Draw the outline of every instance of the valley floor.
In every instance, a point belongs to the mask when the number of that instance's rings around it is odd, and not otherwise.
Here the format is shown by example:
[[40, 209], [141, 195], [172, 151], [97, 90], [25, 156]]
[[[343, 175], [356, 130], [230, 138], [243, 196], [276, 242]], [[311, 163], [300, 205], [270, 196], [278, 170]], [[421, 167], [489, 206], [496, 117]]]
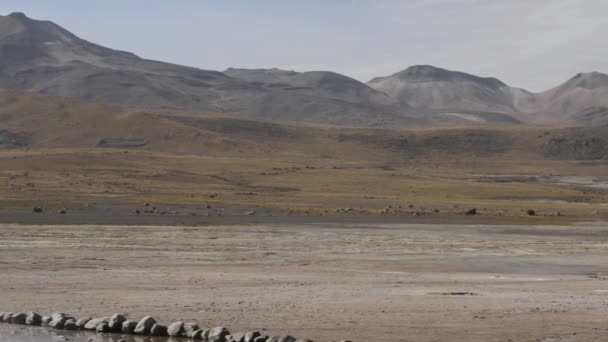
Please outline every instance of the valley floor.
[[62, 311], [78, 316], [106, 316], [119, 311], [134, 319], [150, 314], [166, 324], [174, 320], [197, 321], [203, 326], [225, 325], [233, 331], [263, 329], [270, 334], [291, 334], [320, 341], [347, 339], [362, 341], [603, 341], [608, 339], [608, 227], [604, 221], [566, 226], [541, 226], [344, 223], [232, 225], [212, 226], [124, 226], [0, 225], [0, 309], [7, 311], [33, 310], [44, 313]]

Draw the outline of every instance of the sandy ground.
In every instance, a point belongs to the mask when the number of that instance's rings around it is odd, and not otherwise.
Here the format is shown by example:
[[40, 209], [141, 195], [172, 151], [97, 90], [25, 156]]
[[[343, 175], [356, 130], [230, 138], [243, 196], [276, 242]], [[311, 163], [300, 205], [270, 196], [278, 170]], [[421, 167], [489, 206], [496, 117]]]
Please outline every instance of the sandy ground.
[[272, 335], [287, 334], [323, 341], [346, 339], [363, 341], [608, 341], [608, 224], [598, 223], [566, 227], [534, 227], [477, 225], [320, 223], [277, 225], [228, 225], [212, 227], [86, 226], [52, 226], [0, 225], [0, 311], [68, 312], [76, 316], [107, 316], [115, 312], [125, 313], [133, 320], [149, 314], [166, 324], [174, 320], [196, 321], [205, 327], [224, 325], [233, 331], [263, 329]]

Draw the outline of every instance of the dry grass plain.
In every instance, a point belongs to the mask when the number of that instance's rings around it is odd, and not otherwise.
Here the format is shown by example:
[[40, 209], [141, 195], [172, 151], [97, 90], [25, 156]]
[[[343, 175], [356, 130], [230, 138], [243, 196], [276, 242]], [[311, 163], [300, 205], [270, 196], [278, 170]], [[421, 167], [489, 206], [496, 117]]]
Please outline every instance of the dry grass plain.
[[[71, 213], [102, 207], [121, 206], [128, 208], [126, 214], [136, 217], [135, 209], [144, 211], [143, 202], [166, 209], [162, 216], [182, 217], [195, 215], [199, 207], [226, 208], [226, 217], [230, 214], [229, 208], [244, 208], [256, 210], [260, 216], [267, 210], [278, 216], [409, 218], [463, 218], [463, 211], [477, 207], [480, 222], [536, 224], [567, 223], [574, 220], [603, 219], [608, 217], [608, 164], [544, 160], [519, 164], [510, 160], [488, 159], [477, 162], [448, 162], [440, 164], [421, 160], [395, 167], [386, 167], [372, 163], [359, 163], [320, 159], [292, 161], [176, 155], [137, 151], [94, 149], [6, 151], [0, 153], [0, 212], [24, 211], [24, 219], [33, 215], [31, 208], [40, 205], [47, 211], [37, 216], [42, 217], [66, 208], [68, 218]], [[213, 222], [214, 212], [198, 211], [207, 220]], [[529, 209], [536, 210], [536, 217], [526, 214]], [[243, 211], [231, 211], [237, 216]], [[161, 210], [147, 216], [161, 214]]]

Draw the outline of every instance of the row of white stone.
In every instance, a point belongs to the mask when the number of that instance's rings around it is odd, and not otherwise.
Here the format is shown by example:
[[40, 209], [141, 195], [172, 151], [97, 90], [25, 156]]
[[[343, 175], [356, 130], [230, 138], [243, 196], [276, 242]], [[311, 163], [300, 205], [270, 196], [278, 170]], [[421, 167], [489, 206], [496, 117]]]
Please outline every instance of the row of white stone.
[[[167, 327], [157, 323], [154, 318], [147, 316], [138, 321], [129, 320], [121, 314], [115, 314], [110, 317], [100, 318], [90, 318], [76, 319], [69, 314], [61, 313], [55, 313], [50, 316], [42, 316], [34, 312], [23, 313], [0, 312], [0, 323], [6, 323], [35, 326], [47, 326], [55, 329], [66, 330], [84, 330], [95, 331], [99, 333], [117, 333], [165, 337], [180, 337], [209, 342], [314, 342], [309, 339], [297, 339], [291, 336], [268, 336], [258, 331], [236, 333], [231, 334], [227, 328], [219, 327], [208, 329], [200, 329], [196, 323], [174, 322]], [[351, 342], [344, 340], [340, 342]]]

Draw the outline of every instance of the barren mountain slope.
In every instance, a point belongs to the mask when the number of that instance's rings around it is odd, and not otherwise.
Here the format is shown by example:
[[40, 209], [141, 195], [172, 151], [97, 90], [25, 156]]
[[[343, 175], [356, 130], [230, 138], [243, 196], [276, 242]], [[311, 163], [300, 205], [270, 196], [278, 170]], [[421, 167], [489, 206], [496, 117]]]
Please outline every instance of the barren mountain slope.
[[[70, 99], [13, 91], [0, 93], [0, 149], [34, 148], [123, 148], [172, 153], [178, 153], [247, 158], [296, 159], [322, 158], [367, 163], [397, 164], [415, 158], [442, 162], [473, 158], [490, 158], [510, 156], [521, 160], [542, 158], [595, 159], [608, 158], [608, 149], [600, 137], [608, 131], [608, 126], [579, 128], [575, 129], [511, 126], [492, 126], [410, 129], [341, 128], [333, 126], [296, 124], [289, 122], [244, 118], [235, 115], [171, 110], [131, 110]], [[592, 144], [593, 148], [580, 148]], [[559, 149], [554, 148], [557, 141]]]
[[405, 70], [390, 76], [376, 78], [368, 82], [370, 86], [387, 94], [405, 104], [417, 108], [423, 108], [443, 110], [509, 113], [517, 112], [516, 105], [521, 99], [532, 95], [522, 90], [513, 88], [494, 78], [483, 78], [460, 72], [451, 71], [427, 65], [411, 66]]
[[411, 120], [399, 114], [397, 110], [384, 107], [390, 100], [361, 83], [337, 74], [329, 74], [321, 77], [326, 87], [320, 87], [312, 91], [301, 91], [297, 89], [274, 89], [234, 78], [223, 73], [146, 60], [127, 52], [117, 51], [86, 42], [52, 22], [33, 20], [20, 13], [0, 17], [0, 88], [42, 93], [137, 108], [173, 108], [201, 111], [225, 112], [257, 117], [262, 116], [276, 119], [358, 126], [371, 126], [396, 123], [406, 124]]
[[565, 122], [594, 123], [607, 117], [603, 114], [608, 106], [608, 75], [597, 72], [590, 73], [580, 73], [575, 76], [563, 84], [559, 86], [537, 95], [537, 102], [542, 104], [541, 108], [532, 108], [527, 110], [532, 110], [536, 109], [539, 113], [536, 122], [549, 123], [558, 121]]

